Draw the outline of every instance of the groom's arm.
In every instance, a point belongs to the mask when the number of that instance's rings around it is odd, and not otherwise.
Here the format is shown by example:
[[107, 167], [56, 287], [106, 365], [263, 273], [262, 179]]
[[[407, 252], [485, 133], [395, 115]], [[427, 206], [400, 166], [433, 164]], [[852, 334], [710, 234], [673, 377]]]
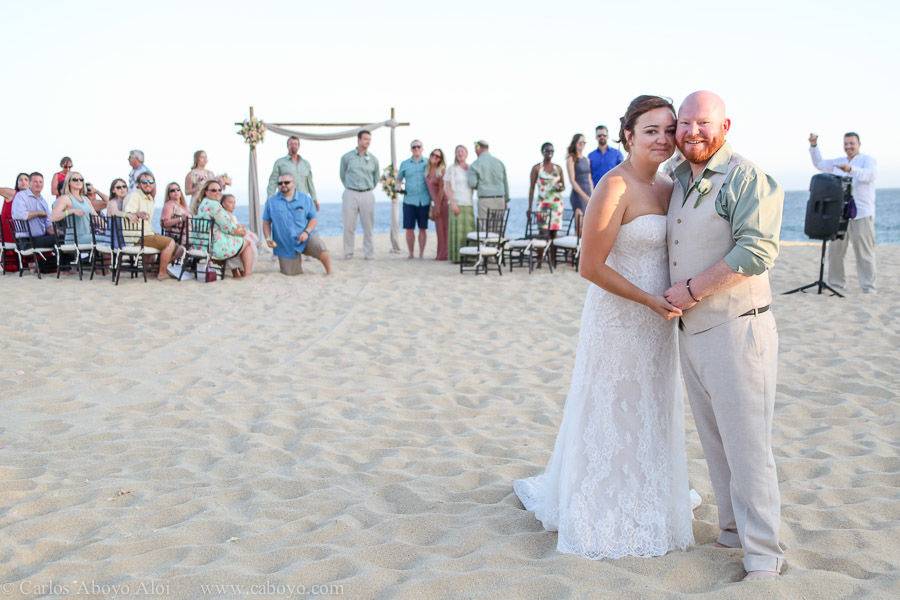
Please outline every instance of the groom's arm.
[[772, 267], [778, 254], [784, 194], [780, 186], [770, 176], [749, 164], [744, 175], [738, 172], [721, 193], [725, 206], [717, 205], [717, 212], [731, 223], [735, 246], [726, 256], [709, 268], [691, 278], [690, 291], [684, 282], [678, 282], [665, 293], [667, 300], [683, 309], [690, 308], [705, 297], [719, 293], [741, 283], [748, 277], [761, 274]]

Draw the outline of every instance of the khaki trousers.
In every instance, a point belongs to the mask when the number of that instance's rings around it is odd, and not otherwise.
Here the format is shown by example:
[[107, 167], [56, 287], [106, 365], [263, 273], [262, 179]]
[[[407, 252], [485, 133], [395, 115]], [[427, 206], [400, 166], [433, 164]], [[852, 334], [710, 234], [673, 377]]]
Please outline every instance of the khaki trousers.
[[390, 235], [391, 251], [398, 254], [401, 250], [400, 241], [400, 223], [399, 219], [400, 203], [398, 199], [391, 200], [391, 214]]
[[778, 334], [771, 310], [756, 316], [740, 317], [703, 332], [692, 334], [679, 331], [680, 357], [688, 395], [716, 497], [720, 530], [719, 543], [744, 549], [744, 567], [746, 571], [760, 570], [781, 571], [783, 555], [778, 538], [780, 522], [780, 496], [771, 439], [777, 371]]
[[477, 204], [478, 218], [487, 218], [487, 212], [489, 209], [498, 210], [506, 209], [506, 204], [503, 197], [490, 197], [486, 198], [478, 198]]
[[362, 224], [363, 230], [363, 248], [365, 258], [374, 258], [373, 232], [374, 224], [374, 205], [375, 201], [373, 191], [361, 192], [345, 189], [342, 196], [343, 243], [344, 257], [352, 257], [355, 245], [355, 236], [358, 216]]
[[867, 293], [876, 292], [875, 228], [873, 216], [849, 221], [847, 233], [843, 239], [829, 242], [827, 247], [828, 271], [826, 279], [829, 285], [840, 290], [846, 289], [846, 282], [844, 268], [844, 261], [847, 250], [848, 244], [852, 243], [856, 260], [858, 277], [861, 289]]

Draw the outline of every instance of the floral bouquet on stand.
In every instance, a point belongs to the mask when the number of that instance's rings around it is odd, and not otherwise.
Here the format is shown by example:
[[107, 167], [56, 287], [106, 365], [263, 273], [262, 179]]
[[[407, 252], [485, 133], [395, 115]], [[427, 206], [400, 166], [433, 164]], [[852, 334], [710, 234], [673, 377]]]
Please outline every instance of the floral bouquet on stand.
[[380, 181], [383, 192], [393, 201], [396, 200], [400, 191], [398, 186], [398, 182], [396, 177], [397, 173], [393, 165], [388, 165], [383, 171]]
[[262, 142], [263, 141], [266, 129], [263, 121], [253, 117], [243, 121], [238, 134], [242, 136], [245, 142], [252, 147]]

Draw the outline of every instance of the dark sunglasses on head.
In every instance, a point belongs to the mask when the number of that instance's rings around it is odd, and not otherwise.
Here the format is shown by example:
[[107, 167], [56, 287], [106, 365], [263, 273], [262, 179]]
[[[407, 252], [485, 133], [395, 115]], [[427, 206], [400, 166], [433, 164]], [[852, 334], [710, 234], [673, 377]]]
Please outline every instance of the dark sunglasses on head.
[[84, 179], [82, 178], [73, 178], [69, 181], [74, 182], [84, 182]]
[[155, 183], [155, 180], [151, 179], [141, 179], [140, 182], [140, 184], [145, 185], [151, 185]]

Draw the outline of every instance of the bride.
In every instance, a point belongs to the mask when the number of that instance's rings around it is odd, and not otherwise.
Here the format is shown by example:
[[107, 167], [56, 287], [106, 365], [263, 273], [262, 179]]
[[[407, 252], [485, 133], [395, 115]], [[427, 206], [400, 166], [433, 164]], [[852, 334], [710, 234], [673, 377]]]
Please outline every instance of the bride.
[[593, 559], [662, 555], [673, 549], [684, 549], [693, 543], [691, 494], [689, 490], [684, 442], [682, 386], [678, 363], [675, 326], [681, 311], [661, 296], [670, 285], [666, 244], [666, 214], [673, 183], [656, 169], [673, 154], [676, 119], [672, 102], [660, 97], [643, 95], [632, 100], [621, 122], [620, 138], [629, 154], [627, 159], [604, 176], [594, 190], [584, 218], [580, 273], [590, 281], [582, 316], [575, 366], [558, 436], [546, 472], [534, 477], [515, 481], [513, 488], [527, 510], [533, 511], [546, 530], [558, 531], [557, 550]]

